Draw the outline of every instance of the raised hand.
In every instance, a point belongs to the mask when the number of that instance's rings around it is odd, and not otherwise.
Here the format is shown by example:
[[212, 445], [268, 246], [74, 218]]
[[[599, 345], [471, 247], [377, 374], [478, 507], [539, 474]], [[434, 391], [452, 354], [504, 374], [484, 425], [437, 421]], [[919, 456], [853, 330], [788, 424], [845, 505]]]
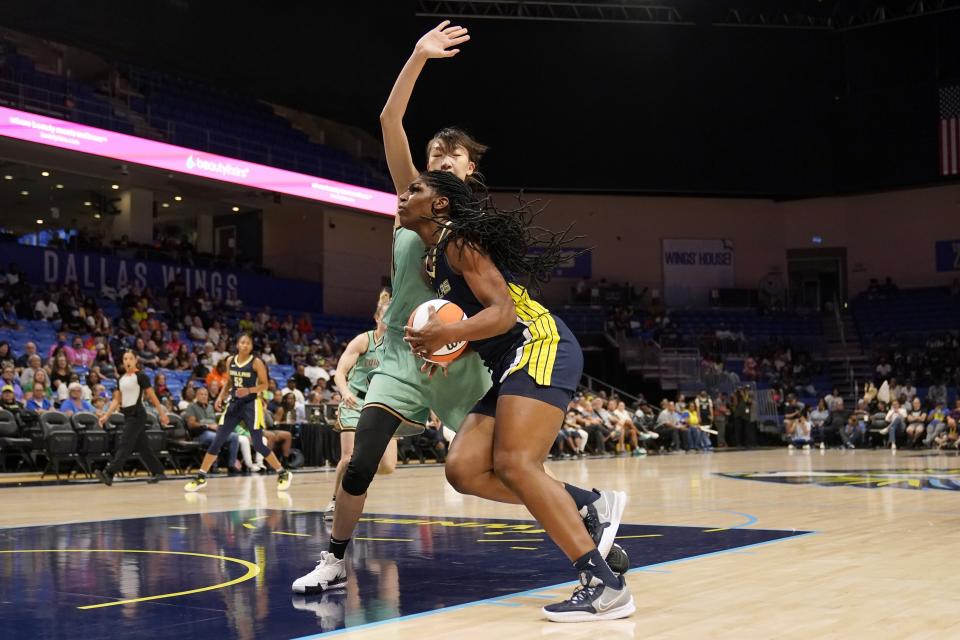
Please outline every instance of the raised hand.
[[467, 29], [459, 26], [449, 26], [451, 21], [445, 20], [436, 27], [422, 36], [416, 45], [415, 50], [428, 58], [451, 58], [461, 51], [457, 48], [452, 48], [470, 40]]

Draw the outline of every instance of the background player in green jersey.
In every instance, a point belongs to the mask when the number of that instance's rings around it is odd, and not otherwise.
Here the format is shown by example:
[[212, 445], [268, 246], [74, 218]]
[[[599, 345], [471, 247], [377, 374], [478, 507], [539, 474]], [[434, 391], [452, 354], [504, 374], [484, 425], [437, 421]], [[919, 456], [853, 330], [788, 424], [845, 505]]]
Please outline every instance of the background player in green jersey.
[[[341, 456], [337, 466], [333, 498], [326, 509], [325, 515], [326, 519], [333, 519], [335, 508], [336, 493], [353, 452], [354, 435], [365, 400], [369, 385], [368, 376], [379, 366], [383, 340], [387, 328], [382, 319], [390, 303], [390, 294], [384, 290], [380, 295], [374, 318], [377, 323], [376, 329], [358, 335], [352, 339], [339, 360], [335, 376], [335, 381], [342, 398], [338, 411], [335, 429], [340, 432]], [[377, 469], [377, 474], [389, 474], [395, 470], [397, 459], [396, 439], [388, 444]]]

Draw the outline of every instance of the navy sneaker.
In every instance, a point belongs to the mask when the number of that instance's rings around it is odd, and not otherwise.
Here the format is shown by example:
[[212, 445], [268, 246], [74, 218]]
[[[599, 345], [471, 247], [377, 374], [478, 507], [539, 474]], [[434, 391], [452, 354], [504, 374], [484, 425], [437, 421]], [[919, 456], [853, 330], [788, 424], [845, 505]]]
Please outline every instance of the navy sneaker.
[[570, 599], [546, 606], [542, 610], [547, 619], [554, 622], [584, 622], [598, 620], [613, 620], [627, 617], [634, 613], [635, 605], [624, 578], [619, 575], [620, 589], [609, 588], [598, 578], [586, 570], [580, 573], [580, 585], [574, 591]]

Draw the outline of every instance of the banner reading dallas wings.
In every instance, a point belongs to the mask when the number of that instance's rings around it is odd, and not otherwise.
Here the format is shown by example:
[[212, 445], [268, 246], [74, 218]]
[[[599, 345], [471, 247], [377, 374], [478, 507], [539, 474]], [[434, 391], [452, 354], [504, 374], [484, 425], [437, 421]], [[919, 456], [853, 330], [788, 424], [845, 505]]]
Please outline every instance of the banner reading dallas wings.
[[671, 306], [701, 307], [709, 304], [710, 290], [720, 288], [732, 288], [734, 284], [734, 252], [733, 241], [729, 239], [690, 238], [686, 239], [662, 239], [662, 262], [664, 301]]

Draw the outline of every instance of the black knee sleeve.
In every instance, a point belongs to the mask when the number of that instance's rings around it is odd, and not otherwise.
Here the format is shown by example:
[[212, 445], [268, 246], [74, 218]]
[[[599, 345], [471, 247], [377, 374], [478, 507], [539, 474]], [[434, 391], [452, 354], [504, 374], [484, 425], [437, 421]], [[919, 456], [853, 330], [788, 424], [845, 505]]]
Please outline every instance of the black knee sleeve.
[[354, 449], [343, 478], [341, 486], [348, 493], [355, 496], [363, 495], [367, 490], [376, 473], [381, 459], [400, 422], [396, 416], [376, 406], [363, 408], [357, 427], [354, 442]]

